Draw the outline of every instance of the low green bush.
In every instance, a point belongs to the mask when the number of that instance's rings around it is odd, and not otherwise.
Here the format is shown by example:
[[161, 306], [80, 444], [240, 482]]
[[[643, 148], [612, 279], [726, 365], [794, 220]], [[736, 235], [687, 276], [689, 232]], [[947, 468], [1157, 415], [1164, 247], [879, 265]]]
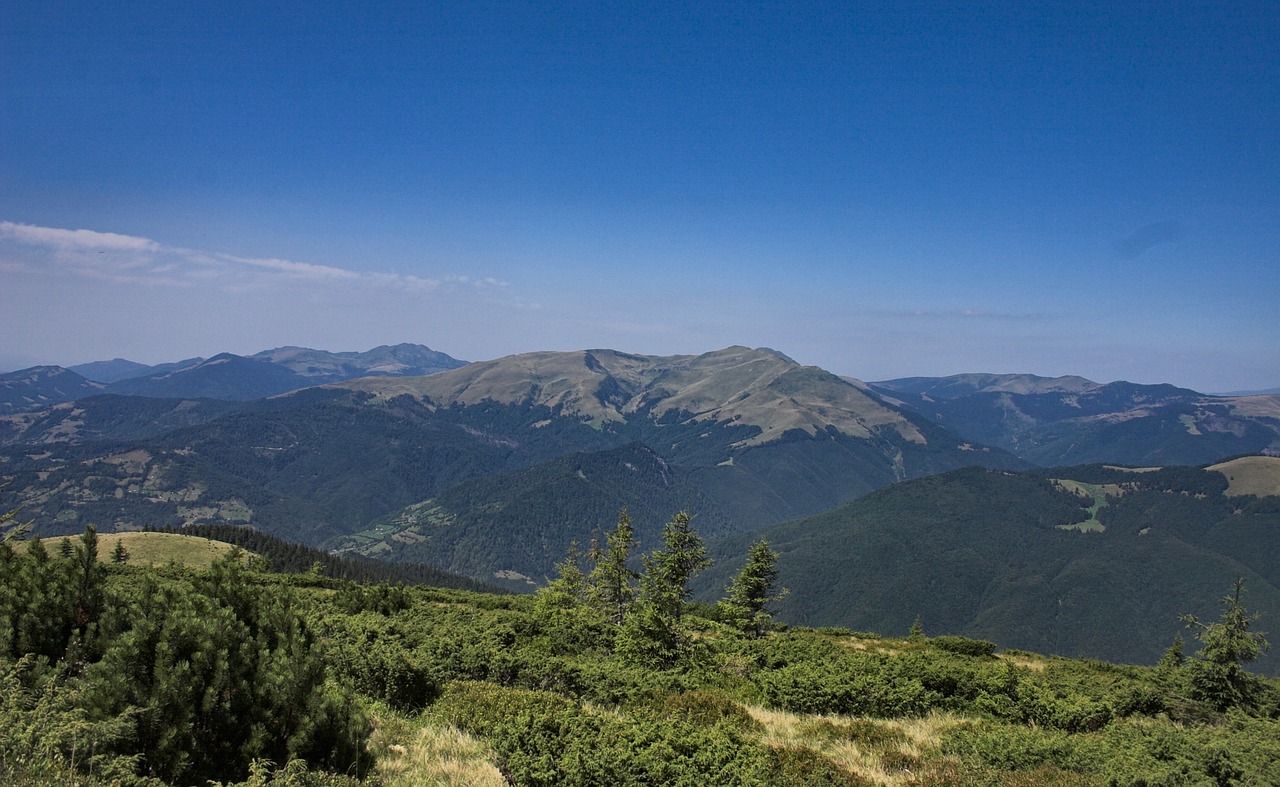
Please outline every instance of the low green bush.
[[996, 646], [993, 642], [952, 635], [942, 635], [930, 639], [929, 643], [935, 647], [942, 650], [963, 655], [978, 657], [989, 656], [994, 653]]

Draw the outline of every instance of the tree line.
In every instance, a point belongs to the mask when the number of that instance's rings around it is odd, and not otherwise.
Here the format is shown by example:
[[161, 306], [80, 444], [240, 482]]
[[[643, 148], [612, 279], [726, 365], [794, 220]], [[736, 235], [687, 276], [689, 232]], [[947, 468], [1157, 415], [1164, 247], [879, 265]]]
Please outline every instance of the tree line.
[[[557, 577], [537, 593], [537, 608], [560, 648], [568, 650], [602, 643], [637, 664], [653, 667], [669, 667], [688, 649], [690, 638], [683, 621], [691, 598], [690, 581], [711, 564], [702, 537], [694, 530], [690, 513], [678, 512], [662, 527], [662, 547], [642, 557], [643, 573], [633, 567], [633, 553], [638, 544], [629, 514], [624, 510], [602, 544], [594, 541], [585, 557], [576, 543], [572, 544], [565, 559], [557, 565]], [[772, 619], [767, 605], [781, 595], [775, 591], [777, 555], [763, 539], [751, 546], [747, 562], [732, 581], [724, 597], [711, 611], [712, 615], [749, 637], [761, 637]]]

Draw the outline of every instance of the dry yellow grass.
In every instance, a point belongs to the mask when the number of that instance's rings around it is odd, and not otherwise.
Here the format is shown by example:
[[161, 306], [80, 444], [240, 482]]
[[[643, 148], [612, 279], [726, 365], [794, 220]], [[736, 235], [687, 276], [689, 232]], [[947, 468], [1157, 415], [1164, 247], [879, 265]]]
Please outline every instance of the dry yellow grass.
[[[168, 533], [136, 532], [98, 534], [98, 554], [100, 562], [110, 562], [117, 543], [123, 543], [129, 555], [127, 563], [131, 565], [152, 566], [165, 565], [172, 562], [194, 568], [206, 568], [216, 560], [237, 548], [233, 544], [200, 537]], [[61, 538], [46, 538], [45, 543], [46, 548], [56, 554]], [[75, 544], [79, 538], [74, 536], [69, 539]], [[253, 556], [249, 551], [243, 551], [246, 557]]]
[[[937, 755], [943, 733], [949, 728], [969, 721], [961, 717], [947, 713], [932, 713], [922, 718], [891, 720], [861, 720], [837, 715], [802, 715], [755, 706], [746, 706], [746, 710], [764, 727], [762, 742], [773, 747], [804, 747], [819, 753], [843, 769], [871, 782], [889, 787], [901, 787], [910, 783], [920, 783], [918, 779], [940, 760]], [[837, 726], [854, 721], [868, 722], [902, 736], [900, 740], [887, 743], [865, 745], [849, 740], [836, 740], [814, 736], [812, 731], [824, 721]], [[899, 763], [919, 763], [916, 767], [892, 767], [889, 760]]]
[[1211, 466], [1206, 469], [1223, 473], [1228, 479], [1229, 485], [1226, 491], [1227, 496], [1252, 495], [1264, 496], [1271, 495], [1280, 496], [1280, 457], [1260, 456], [1248, 456]]
[[1048, 661], [1042, 657], [1020, 654], [998, 653], [996, 657], [1005, 661], [1009, 662], [1018, 667], [1040, 672], [1044, 671], [1048, 665]]
[[376, 767], [376, 773], [384, 787], [504, 787], [506, 783], [498, 769], [490, 760], [490, 752], [482, 742], [451, 726], [428, 725], [408, 732], [403, 742], [391, 742], [388, 738], [388, 729], [380, 727], [372, 743], [383, 751]]

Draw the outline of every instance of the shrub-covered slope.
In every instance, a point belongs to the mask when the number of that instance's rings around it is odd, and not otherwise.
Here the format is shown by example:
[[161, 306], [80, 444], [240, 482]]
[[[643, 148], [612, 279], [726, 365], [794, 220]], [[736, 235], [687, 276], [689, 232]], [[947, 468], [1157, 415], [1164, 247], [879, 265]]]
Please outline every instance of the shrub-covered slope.
[[[204, 571], [97, 565], [88, 536], [66, 558], [23, 544], [0, 544], [0, 767], [2, 782], [65, 785], [233, 783], [336, 786], [429, 784], [598, 785], [708, 784], [748, 787], [783, 785], [895, 786], [1028, 785], [1275, 784], [1280, 778], [1280, 686], [1239, 671], [1241, 649], [1222, 659], [1223, 636], [1201, 629], [1207, 647], [1189, 636], [1186, 660], [1174, 651], [1153, 669], [998, 651], [994, 643], [954, 636], [889, 638], [847, 631], [767, 628], [757, 636], [720, 621], [717, 609], [682, 610], [670, 644], [651, 649], [634, 637], [668, 589], [650, 582], [662, 560], [655, 555], [621, 626], [601, 615], [594, 593], [574, 595], [570, 578], [537, 596], [496, 596], [422, 587], [362, 586], [318, 577], [262, 574], [225, 559]], [[1231, 597], [1204, 621], [1248, 635]], [[657, 665], [645, 654], [665, 653]]]

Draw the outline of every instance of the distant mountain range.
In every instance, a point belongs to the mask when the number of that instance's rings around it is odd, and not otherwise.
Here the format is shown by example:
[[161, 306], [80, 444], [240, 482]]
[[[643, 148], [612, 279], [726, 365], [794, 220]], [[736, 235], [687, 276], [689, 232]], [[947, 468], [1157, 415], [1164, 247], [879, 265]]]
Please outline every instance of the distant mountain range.
[[1140, 385], [1124, 382], [1100, 384], [1078, 377], [1043, 378], [1030, 375], [994, 375], [970, 374], [939, 378], [908, 378], [872, 383], [870, 389], [890, 401], [946, 427], [965, 438], [1004, 449], [1034, 464], [1049, 465], [1109, 462], [1138, 465], [1203, 464], [1230, 456], [1280, 449], [1280, 395], [1214, 396], [1168, 385]]
[[[457, 544], [504, 537], [510, 520], [461, 510], [461, 500], [474, 500], [487, 511], [497, 510], [477, 489], [510, 498], [521, 482], [473, 486], [501, 472], [557, 473], [551, 464], [572, 453], [603, 454], [581, 460], [599, 478], [612, 450], [634, 443], [646, 446], [654, 459], [631, 464], [666, 463], [681, 492], [619, 489], [613, 500], [663, 500], [652, 512], [655, 526], [680, 507], [696, 505], [729, 529], [744, 529], [824, 510], [887, 484], [972, 464], [1019, 469], [1026, 464], [1003, 451], [973, 444], [828, 372], [799, 364], [775, 351], [735, 347], [698, 356], [635, 356], [606, 350], [520, 355], [418, 377], [371, 377], [231, 406], [207, 400], [100, 396], [0, 419], [0, 438], [11, 445], [0, 454], [0, 473], [14, 481], [5, 496], [23, 503], [41, 526], [69, 532], [89, 521], [104, 527], [237, 522], [315, 545], [341, 542], [402, 511], [437, 499], [477, 533], [440, 538]], [[616, 512], [604, 522], [567, 519], [519, 564], [447, 558], [481, 575], [508, 570], [540, 578], [561, 555], [568, 538], [590, 539], [592, 530], [611, 525]], [[552, 486], [561, 499], [543, 497], [543, 509], [583, 510], [573, 495], [598, 494], [598, 487]], [[173, 373], [193, 380], [196, 369], [255, 370], [263, 361], [231, 358]], [[444, 495], [466, 481], [474, 487]]]
[[33, 411], [56, 404], [104, 393], [107, 386], [89, 380], [78, 374], [58, 366], [38, 366], [0, 375], [0, 414]]
[[276, 348], [247, 357], [224, 353], [208, 359], [196, 358], [152, 367], [123, 359], [95, 362], [71, 367], [43, 366], [0, 375], [0, 415], [26, 412], [103, 393], [162, 398], [204, 398], [234, 401], [249, 401], [317, 385], [373, 375], [399, 376], [428, 374], [462, 366], [466, 363], [421, 345], [402, 344], [394, 346], [380, 346], [366, 352], [331, 352], [295, 347]]
[[[800, 364], [774, 349], [731, 347], [699, 355], [649, 356], [606, 350], [530, 353], [467, 365], [421, 346], [403, 345], [354, 354], [284, 347], [250, 356], [219, 355], [102, 383], [53, 366], [0, 377], [0, 512], [19, 505], [44, 536], [71, 533], [90, 523], [104, 529], [237, 524], [308, 545], [397, 561], [420, 562], [522, 590], [544, 582], [572, 540], [586, 548], [628, 508], [644, 550], [655, 547], [662, 522], [685, 509], [708, 538], [727, 538], [707, 582], [722, 582], [749, 540], [764, 532], [783, 554], [785, 619], [894, 632], [920, 614], [928, 630], [967, 633], [1037, 650], [1144, 661], [1170, 635], [1178, 612], [1208, 610], [1236, 572], [1251, 577], [1266, 605], [1280, 582], [1259, 560], [1273, 560], [1280, 486], [1265, 480], [1224, 493], [1223, 473], [1170, 465], [1208, 465], [1238, 455], [1280, 453], [1280, 396], [1215, 397], [1168, 385], [1100, 384], [1078, 377], [979, 374], [866, 383]], [[124, 361], [88, 370], [103, 377], [140, 372]], [[1138, 633], [1128, 651], [1114, 620]], [[1141, 474], [1102, 465], [1170, 468]]]

